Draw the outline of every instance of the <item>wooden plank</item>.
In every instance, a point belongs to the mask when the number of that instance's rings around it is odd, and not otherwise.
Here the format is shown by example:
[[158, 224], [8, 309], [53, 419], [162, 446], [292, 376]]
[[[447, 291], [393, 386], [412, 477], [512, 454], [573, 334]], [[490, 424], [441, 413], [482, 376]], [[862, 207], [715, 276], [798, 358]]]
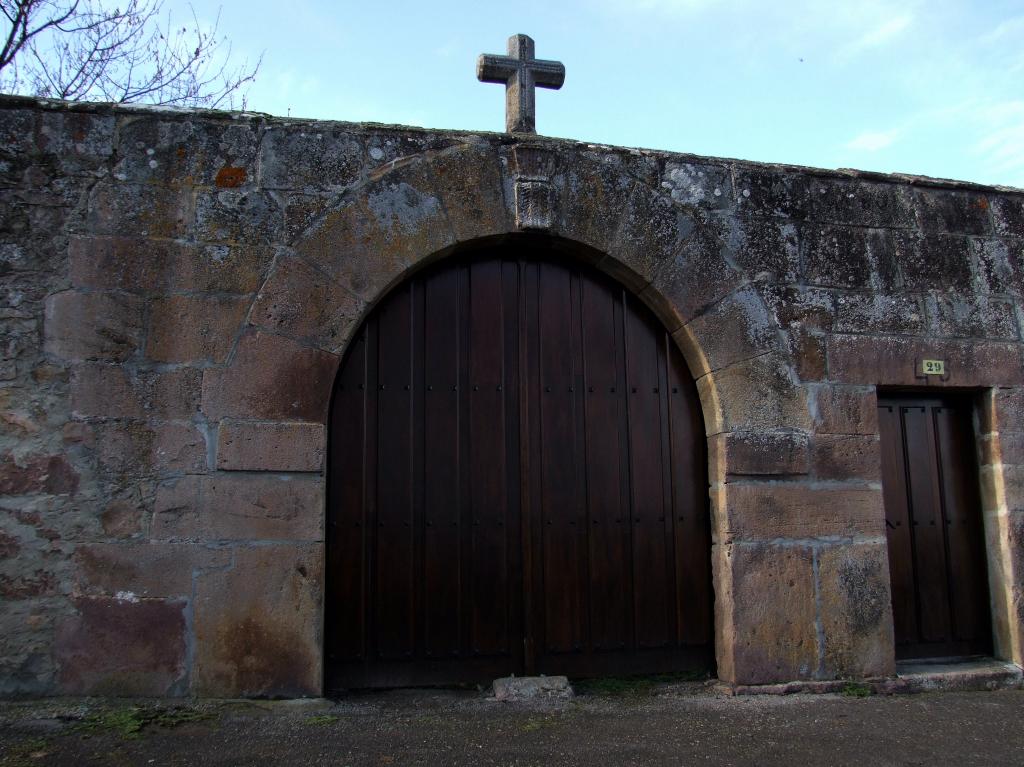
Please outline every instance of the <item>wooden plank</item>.
[[885, 512], [895, 638], [898, 648], [918, 641], [916, 596], [912, 539], [906, 473], [904, 436], [899, 402], [880, 398], [878, 405], [883, 494]]
[[682, 355], [668, 337], [668, 401], [671, 436], [671, 461], [673, 533], [675, 538], [678, 642], [685, 645], [702, 645], [711, 642], [713, 614], [710, 560], [710, 522], [708, 508], [708, 484], [703, 417], [696, 386]]
[[426, 657], [450, 657], [459, 655], [462, 623], [461, 578], [463, 559], [460, 543], [460, 474], [463, 458], [459, 437], [458, 393], [455, 388], [459, 378], [458, 326], [460, 321], [458, 295], [458, 271], [444, 270], [425, 279], [423, 289], [425, 300], [424, 336], [424, 420], [423, 425], [425, 449], [424, 495], [425, 517], [424, 553], [425, 653]]
[[634, 300], [627, 301], [626, 324], [626, 350], [628, 395], [630, 467], [632, 503], [632, 533], [636, 637], [638, 648], [662, 647], [670, 641], [668, 594], [666, 584], [672, 579], [665, 547], [665, 522], [666, 512], [661, 430], [663, 416], [658, 365], [659, 357], [657, 336], [646, 318], [632, 307]]
[[540, 395], [540, 453], [538, 465], [541, 476], [541, 523], [543, 531], [543, 592], [545, 615], [545, 649], [549, 652], [572, 652], [582, 647], [583, 600], [579, 561], [583, 552], [577, 527], [579, 502], [575, 472], [574, 381], [571, 348], [571, 330], [572, 320], [569, 270], [556, 265], [544, 264], [540, 266], [539, 293], [539, 372], [542, 388]]
[[470, 478], [472, 519], [470, 561], [472, 598], [471, 602], [472, 650], [477, 655], [508, 653], [510, 600], [506, 518], [507, 514], [506, 441], [504, 397], [504, 328], [500, 262], [493, 260], [473, 262], [469, 268], [470, 287], [468, 324], [470, 389], [467, 395], [470, 436], [467, 459], [467, 470]]
[[990, 634], [990, 615], [980, 497], [977, 486], [973, 431], [968, 408], [945, 404], [933, 410], [943, 490], [943, 513], [945, 525], [952, 634], [954, 640], [987, 644]]
[[628, 506], [623, 508], [628, 481], [625, 475], [626, 436], [622, 429], [624, 410], [623, 394], [616, 363], [617, 345], [622, 339], [616, 331], [616, 294], [609, 286], [594, 280], [584, 280], [582, 292], [582, 346], [585, 365], [584, 376], [586, 434], [585, 457], [585, 476], [587, 487], [588, 552], [590, 565], [589, 588], [591, 648], [598, 651], [623, 649], [630, 640], [631, 613], [629, 596], [630, 568], [628, 529]]
[[901, 408], [905, 435], [911, 523], [912, 529], [917, 600], [919, 637], [924, 642], [943, 642], [950, 636], [949, 605], [949, 596], [946, 575], [946, 559], [941, 512], [940, 490], [933, 423], [929, 408], [924, 405], [908, 405]]
[[379, 309], [379, 379], [377, 389], [378, 418], [377, 551], [375, 600], [377, 625], [377, 648], [380, 658], [411, 658], [414, 648], [414, 595], [415, 591], [412, 462], [411, 331], [411, 285], [405, 285], [394, 292]]
[[328, 557], [327, 580], [331, 587], [331, 600], [326, 611], [329, 660], [347, 661], [364, 659], [366, 635], [365, 611], [366, 607], [366, 567], [364, 502], [365, 462], [365, 410], [366, 332], [364, 328], [352, 342], [339, 374], [334, 396], [330, 425], [331, 440], [329, 469], [331, 478], [327, 534]]

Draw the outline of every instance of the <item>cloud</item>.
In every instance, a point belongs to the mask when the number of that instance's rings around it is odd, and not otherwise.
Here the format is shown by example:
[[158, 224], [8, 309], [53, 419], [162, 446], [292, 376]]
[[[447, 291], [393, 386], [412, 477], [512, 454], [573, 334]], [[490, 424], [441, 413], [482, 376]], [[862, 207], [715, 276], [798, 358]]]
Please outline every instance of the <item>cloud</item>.
[[619, 0], [597, 0], [598, 4], [609, 11], [634, 15], [638, 12], [651, 12], [666, 15], [688, 15], [701, 12], [714, 6], [722, 5], [722, 0], [634, 0], [624, 3]]
[[897, 128], [892, 130], [879, 132], [864, 132], [847, 142], [844, 147], [852, 150], [872, 152], [878, 151], [886, 148], [893, 144], [899, 137], [900, 132]]
[[983, 162], [994, 171], [1015, 171], [1024, 169], [1024, 100], [1010, 100], [992, 104], [978, 113], [983, 126], [983, 135], [971, 148], [972, 153], [981, 157]]
[[878, 24], [872, 26], [861, 34], [858, 38], [842, 47], [837, 54], [838, 58], [843, 59], [852, 57], [865, 51], [885, 45], [901, 35], [913, 24], [914, 16], [910, 13], [903, 13], [897, 16], [885, 20]]

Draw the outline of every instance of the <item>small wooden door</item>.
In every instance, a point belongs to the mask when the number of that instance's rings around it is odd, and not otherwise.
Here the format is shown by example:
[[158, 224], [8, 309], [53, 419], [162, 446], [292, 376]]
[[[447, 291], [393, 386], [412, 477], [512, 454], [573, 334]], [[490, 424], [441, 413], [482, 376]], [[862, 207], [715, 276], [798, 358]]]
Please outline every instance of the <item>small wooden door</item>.
[[351, 345], [338, 376], [331, 414], [328, 520], [327, 689], [484, 681], [512, 673], [610, 674], [705, 668], [711, 661], [711, 595], [705, 442], [696, 387], [669, 335], [644, 306], [619, 286], [593, 270], [536, 251], [504, 250], [442, 264], [397, 287], [372, 313]]
[[879, 411], [884, 495], [897, 659], [985, 654], [991, 652], [990, 614], [981, 508], [970, 403], [965, 397], [879, 396]]

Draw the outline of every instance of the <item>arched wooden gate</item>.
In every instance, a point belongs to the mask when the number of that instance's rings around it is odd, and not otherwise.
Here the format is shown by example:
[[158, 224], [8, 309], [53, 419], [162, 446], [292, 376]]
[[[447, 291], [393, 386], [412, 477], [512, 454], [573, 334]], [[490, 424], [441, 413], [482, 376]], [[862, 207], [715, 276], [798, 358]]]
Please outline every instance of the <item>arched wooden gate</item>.
[[519, 246], [446, 261], [401, 284], [374, 310], [352, 342], [337, 379], [331, 413], [327, 546], [326, 657], [327, 689], [484, 681], [514, 672], [586, 676], [706, 668], [712, 663], [712, 620], [705, 439], [695, 384], [665, 328], [635, 297], [599, 272], [536, 248]]

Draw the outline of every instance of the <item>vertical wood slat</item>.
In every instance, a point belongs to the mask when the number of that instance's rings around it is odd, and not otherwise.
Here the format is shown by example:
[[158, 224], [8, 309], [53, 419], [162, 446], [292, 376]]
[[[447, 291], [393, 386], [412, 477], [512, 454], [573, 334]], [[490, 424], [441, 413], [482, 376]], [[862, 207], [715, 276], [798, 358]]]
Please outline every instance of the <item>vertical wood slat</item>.
[[682, 645], [700, 645], [706, 643], [712, 632], [712, 588], [710, 562], [707, 554], [711, 545], [709, 516], [707, 512], [707, 469], [704, 450], [704, 430], [698, 392], [681, 353], [670, 339], [666, 339], [668, 350], [668, 400], [671, 441], [671, 466], [673, 531], [675, 548], [676, 597], [678, 640]]
[[463, 459], [459, 439], [458, 393], [454, 388], [458, 380], [459, 361], [458, 340], [459, 311], [458, 296], [458, 272], [447, 270], [424, 280], [423, 290], [425, 306], [424, 331], [424, 511], [425, 521], [424, 546], [425, 656], [430, 657], [451, 657], [459, 655], [462, 620], [461, 581], [460, 573], [463, 554], [460, 545], [460, 472]]
[[541, 446], [539, 466], [542, 492], [540, 525], [543, 531], [543, 598], [545, 610], [545, 649], [550, 652], [571, 652], [582, 647], [582, 584], [579, 577], [581, 549], [578, 532], [578, 503], [575, 467], [574, 377], [573, 373], [571, 276], [568, 270], [555, 265], [541, 264], [540, 271], [538, 306], [539, 310], [539, 372], [542, 389], [539, 395]]
[[899, 404], [880, 400], [878, 411], [883, 479], [883, 499], [885, 511], [895, 635], [897, 645], [911, 643], [917, 635], [917, 604], [913, 568], [912, 530], [909, 510], [906, 477], [904, 432]]
[[353, 340], [348, 363], [340, 371], [331, 416], [331, 465], [343, 467], [334, 478], [330, 500], [331, 511], [327, 535], [329, 550], [327, 579], [340, 594], [347, 595], [327, 614], [329, 635], [337, 639], [329, 650], [338, 660], [363, 660], [366, 656], [366, 624], [365, 620], [367, 575], [364, 503], [366, 419], [365, 381], [367, 350], [366, 329]]
[[[979, 494], [974, 478], [976, 474], [975, 463], [964, 449], [971, 441], [970, 413], [954, 407], [934, 407], [934, 419], [941, 476], [946, 545], [949, 562], [950, 615], [953, 639], [970, 642], [984, 637], [988, 632], [987, 570], [984, 553], [984, 537], [980, 510], [976, 505]], [[965, 464], [962, 470], [957, 470], [957, 463]]]
[[907, 455], [915, 458], [907, 461], [910, 495], [910, 511], [914, 549], [914, 561], [919, 628], [923, 640], [927, 642], [942, 641], [949, 633], [948, 588], [945, 576], [946, 558], [943, 537], [940, 490], [938, 480], [933, 423], [929, 409], [924, 406], [905, 406], [902, 410]]
[[378, 624], [377, 647], [382, 658], [412, 658], [414, 647], [414, 597], [416, 589], [414, 540], [412, 456], [413, 435], [412, 422], [412, 294], [414, 283], [401, 287], [396, 298], [383, 307], [379, 319], [381, 344], [379, 354], [379, 381], [377, 389], [379, 419], [378, 472], [377, 557], [376, 570], [377, 588], [374, 595]]
[[467, 394], [470, 437], [467, 468], [471, 487], [470, 502], [472, 513], [470, 568], [472, 596], [472, 652], [477, 655], [498, 654], [508, 650], [509, 606], [509, 559], [506, 543], [507, 492], [506, 481], [506, 430], [504, 400], [504, 334], [500, 261], [486, 261], [471, 264], [469, 282], [469, 390]]
[[587, 485], [588, 551], [590, 564], [589, 595], [591, 620], [592, 650], [623, 649], [630, 640], [631, 612], [629, 608], [629, 564], [628, 539], [622, 532], [629, 519], [623, 517], [624, 479], [621, 468], [625, 450], [620, 428], [622, 414], [621, 387], [617, 373], [616, 296], [606, 285], [586, 280], [582, 287], [582, 347], [586, 366], [584, 372], [586, 438], [585, 449], [585, 480]]
[[627, 312], [627, 384], [628, 388], [631, 471], [633, 558], [636, 635], [638, 648], [662, 647], [669, 643], [668, 608], [666, 601], [668, 576], [665, 543], [665, 506], [661, 432], [661, 400], [657, 336], [635, 312]]

